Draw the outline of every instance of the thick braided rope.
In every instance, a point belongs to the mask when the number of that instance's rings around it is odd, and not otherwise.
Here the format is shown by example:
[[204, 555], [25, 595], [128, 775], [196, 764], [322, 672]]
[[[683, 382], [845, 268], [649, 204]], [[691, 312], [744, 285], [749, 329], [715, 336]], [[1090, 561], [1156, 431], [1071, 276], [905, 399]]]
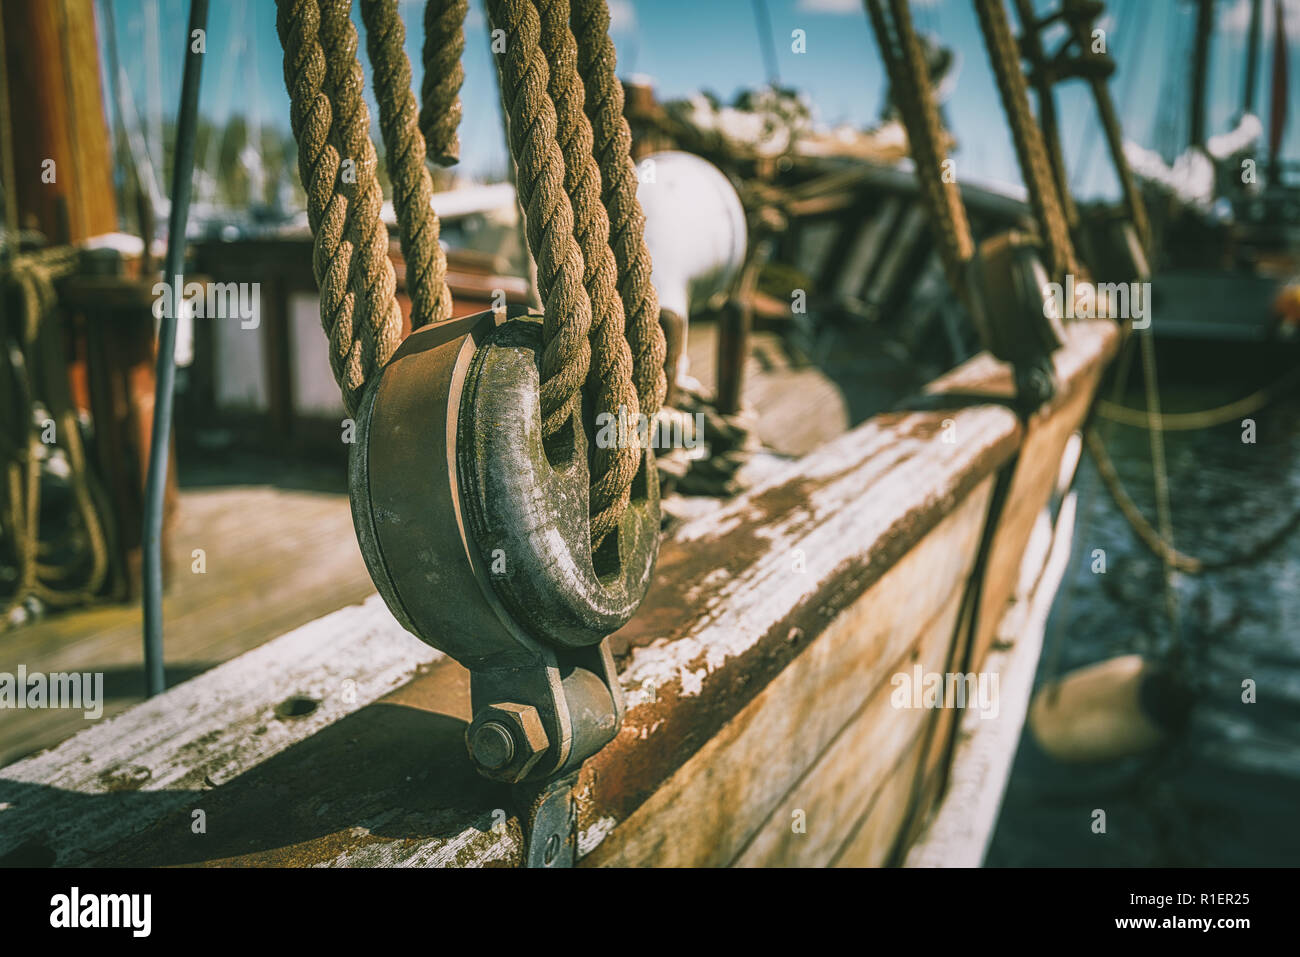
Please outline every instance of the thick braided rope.
[[549, 436], [559, 430], [576, 410], [581, 388], [587, 376], [590, 360], [591, 303], [583, 284], [584, 260], [575, 236], [573, 212], [564, 186], [565, 164], [556, 137], [556, 112], [548, 91], [549, 69], [540, 45], [539, 17], [530, 0], [489, 0], [488, 7], [492, 25], [505, 31], [505, 51], [496, 57], [512, 152], [517, 168], [517, 189], [525, 215], [526, 237], [538, 269], [538, 282], [544, 307], [543, 333], [544, 347], [541, 366], [541, 407], [544, 435]]
[[446, 282], [446, 256], [439, 241], [440, 223], [431, 205], [432, 182], [425, 164], [425, 141], [416, 123], [416, 108], [411, 86], [411, 68], [404, 49], [405, 31], [395, 0], [361, 0], [361, 11], [367, 34], [367, 43], [385, 151], [385, 160], [393, 188], [393, 201], [406, 268], [406, 287], [412, 303], [412, 328], [447, 319], [451, 314], [451, 294]]
[[1020, 52], [1010, 26], [1003, 0], [975, 0], [975, 5], [1003, 104], [1011, 129], [1020, 167], [1036, 218], [1043, 231], [1053, 277], [1076, 272], [1075, 255], [1051, 166], [1041, 134], [1030, 108], [1026, 82], [1020, 66]]
[[459, 93], [464, 81], [462, 58], [465, 46], [463, 26], [468, 10], [468, 0], [427, 0], [424, 15], [423, 73], [419, 125], [426, 141], [429, 159], [443, 167], [455, 165], [459, 160], [460, 145], [457, 131], [462, 115], [462, 106]]
[[[540, 42], [550, 69], [549, 89], [557, 114], [557, 136], [565, 162], [565, 185], [574, 212], [575, 234], [584, 256], [584, 283], [592, 305], [591, 362], [587, 380], [588, 394], [594, 412], [611, 414], [616, 422], [637, 423], [640, 408], [632, 377], [633, 359], [625, 336], [623, 304], [617, 289], [618, 269], [609, 244], [609, 220], [601, 199], [601, 178], [592, 152], [593, 136], [590, 123], [584, 112], [584, 87], [576, 69], [576, 44], [569, 25], [569, 0], [536, 0], [541, 22]], [[616, 526], [626, 508], [640, 455], [634, 428], [611, 447], [596, 449], [590, 494], [593, 548]]]
[[892, 86], [896, 93], [917, 174], [917, 179], [923, 203], [928, 211], [938, 250], [950, 287], [959, 295], [964, 295], [964, 269], [974, 253], [973, 236], [957, 184], [942, 177], [942, 126], [930, 83], [923, 53], [912, 24], [906, 3], [891, 2], [892, 35], [880, 0], [872, 0], [867, 6]]
[[619, 290], [626, 318], [626, 335], [634, 360], [633, 374], [642, 413], [652, 420], [662, 406], [666, 387], [664, 364], [666, 345], [660, 322], [657, 293], [651, 282], [652, 261], [644, 238], [645, 218], [636, 195], [638, 177], [631, 155], [631, 133], [623, 113], [624, 93], [616, 74], [616, 52], [609, 35], [609, 12], [605, 0], [574, 0], [570, 17], [577, 46], [578, 71], [585, 86], [587, 114], [593, 129], [595, 154], [602, 182], [602, 198], [610, 223], [610, 243], [619, 271]]
[[351, 0], [322, 0], [320, 39], [326, 55], [326, 93], [334, 107], [331, 133], [344, 166], [351, 159], [355, 175], [341, 175], [338, 189], [347, 200], [344, 239], [353, 249], [349, 264], [347, 296], [354, 298], [353, 344], [348, 353], [346, 390], [353, 391], [353, 401], [358, 403], [366, 381], [388, 361], [401, 339], [401, 314], [396, 299], [396, 277], [388, 254], [388, 232], [381, 219], [382, 193], [376, 176], [377, 160], [369, 134], [370, 120], [363, 93], [364, 83], [361, 64], [357, 58], [358, 36], [350, 16]]
[[[285, 80], [291, 103], [290, 119], [297, 143], [300, 175], [307, 197], [309, 223], [314, 236], [313, 269], [321, 294], [321, 323], [328, 337], [330, 363], [349, 415], [355, 412], [369, 377], [389, 359], [400, 337], [401, 318], [395, 296], [395, 278], [387, 254], [387, 234], [379, 217], [381, 200], [374, 172], [376, 161], [368, 135], [368, 112], [361, 97], [361, 72], [355, 56], [356, 40], [346, 0], [328, 0], [323, 11], [317, 0], [277, 0], [277, 27], [284, 53]], [[345, 171], [344, 160], [353, 161]]]

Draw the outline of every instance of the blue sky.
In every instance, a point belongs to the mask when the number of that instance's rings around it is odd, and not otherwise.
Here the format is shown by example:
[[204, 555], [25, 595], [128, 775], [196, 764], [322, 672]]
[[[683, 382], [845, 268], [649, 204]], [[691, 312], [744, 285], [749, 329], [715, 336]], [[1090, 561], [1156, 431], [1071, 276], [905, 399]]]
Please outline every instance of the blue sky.
[[[643, 74], [653, 78], [661, 100], [707, 89], [728, 100], [742, 88], [762, 85], [766, 79], [753, 0], [611, 0], [621, 75]], [[781, 81], [808, 93], [822, 122], [869, 125], [878, 114], [884, 83], [878, 53], [860, 0], [767, 0]], [[1178, 0], [1111, 0], [1105, 25], [1110, 50], [1121, 65], [1112, 85], [1129, 137], [1154, 146], [1162, 123], [1176, 124], [1165, 136], [1185, 138], [1186, 61], [1193, 21], [1193, 6]], [[235, 113], [287, 128], [288, 104], [283, 84], [273, 0], [213, 0], [201, 101], [203, 113], [216, 121]], [[917, 27], [940, 35], [962, 58], [960, 78], [946, 109], [960, 143], [958, 175], [1017, 184], [1020, 180], [970, 0], [912, 0]], [[112, 4], [123, 65], [139, 113], [157, 130], [157, 116], [173, 117], [178, 98], [188, 0], [96, 0]], [[472, 0], [466, 52], [465, 118], [461, 129], [463, 172], [476, 177], [505, 169], [505, 152], [481, 0]], [[1220, 0], [1212, 66], [1209, 131], [1220, 132], [1231, 124], [1240, 103], [1249, 0]], [[1114, 188], [1086, 89], [1077, 83], [1062, 88], [1058, 100], [1066, 152], [1075, 190], [1085, 194], [1110, 194]], [[1291, 56], [1291, 119], [1283, 152], [1300, 157], [1300, 0], [1285, 0]], [[401, 0], [399, 5], [408, 27], [407, 45], [418, 89], [422, 0]], [[1259, 108], [1267, 111], [1273, 0], [1265, 0], [1266, 39], [1261, 52]], [[790, 36], [795, 28], [806, 31], [807, 53], [792, 52]]]

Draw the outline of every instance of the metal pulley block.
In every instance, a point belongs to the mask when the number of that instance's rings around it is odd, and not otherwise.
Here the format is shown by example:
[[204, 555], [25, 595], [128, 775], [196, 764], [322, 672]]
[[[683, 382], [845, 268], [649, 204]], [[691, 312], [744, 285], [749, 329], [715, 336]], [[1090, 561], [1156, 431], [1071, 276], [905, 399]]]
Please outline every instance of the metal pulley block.
[[359, 410], [349, 472], [354, 525], [369, 572], [392, 613], [409, 631], [470, 669], [473, 718], [466, 734], [470, 756], [483, 776], [543, 792], [554, 779], [570, 774], [617, 735], [625, 707], [606, 638], [630, 619], [647, 591], [658, 550], [660, 520], [657, 471], [650, 450], [644, 450], [629, 509], [595, 554], [590, 549], [588, 436], [575, 415], [556, 435], [542, 439], [539, 370], [543, 344], [541, 319], [518, 307], [429, 325], [410, 335], [368, 389]]
[[1047, 294], [1049, 279], [1038, 241], [1025, 233], [1012, 231], [984, 239], [968, 267], [968, 296], [977, 330], [984, 345], [996, 357], [1012, 364], [1017, 391], [1016, 404], [1027, 415], [1055, 394], [1054, 370], [1050, 355], [1066, 341], [1062, 317]]

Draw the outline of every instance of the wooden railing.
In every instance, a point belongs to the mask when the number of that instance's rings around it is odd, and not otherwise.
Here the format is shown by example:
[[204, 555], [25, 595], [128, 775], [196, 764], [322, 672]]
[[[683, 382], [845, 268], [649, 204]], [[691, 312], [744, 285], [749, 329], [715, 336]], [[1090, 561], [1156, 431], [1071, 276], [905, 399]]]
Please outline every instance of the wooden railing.
[[[763, 484], [676, 530], [663, 547], [654, 587], [638, 615], [612, 639], [629, 708], [621, 734], [584, 767], [578, 787], [580, 863], [585, 865], [884, 864], [903, 846], [942, 787], [956, 711], [893, 707], [891, 677], [920, 663], [926, 672], [977, 671], [1012, 595], [1029, 532], [1054, 486], [1062, 448], [1083, 417], [1119, 334], [1113, 323], [1073, 323], [1068, 345], [1056, 354], [1059, 395], [1026, 424], [998, 403], [878, 416], [786, 467]], [[523, 840], [506, 791], [474, 774], [462, 741], [469, 712], [468, 673], [401, 630], [376, 596], [298, 629], [0, 773], [0, 861], [66, 864], [517, 865]], [[931, 390], [1009, 394], [1009, 370], [981, 355], [931, 386]], [[976, 604], [968, 599], [983, 547]], [[991, 505], [998, 484], [1007, 492], [995, 517]]]

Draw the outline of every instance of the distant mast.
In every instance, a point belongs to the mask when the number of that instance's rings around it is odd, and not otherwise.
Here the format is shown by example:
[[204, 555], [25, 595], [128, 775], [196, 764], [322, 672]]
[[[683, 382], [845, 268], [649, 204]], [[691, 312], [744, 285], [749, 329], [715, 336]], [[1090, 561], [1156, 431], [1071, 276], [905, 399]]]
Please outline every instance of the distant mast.
[[1281, 148], [1288, 109], [1288, 71], [1286, 33], [1282, 0], [1274, 0], [1274, 50], [1272, 74], [1269, 149], [1271, 160], [1270, 180], [1274, 183], [1279, 183], [1281, 174]]
[[1262, 0], [1251, 0], [1251, 15], [1249, 28], [1247, 54], [1243, 91], [1242, 116], [1254, 113], [1258, 65], [1258, 58], [1262, 27]]
[[1198, 6], [1194, 56], [1192, 68], [1189, 147], [1203, 147], [1206, 139], [1205, 132], [1207, 71], [1210, 48], [1210, 38], [1213, 28], [1214, 0], [1196, 0]]

